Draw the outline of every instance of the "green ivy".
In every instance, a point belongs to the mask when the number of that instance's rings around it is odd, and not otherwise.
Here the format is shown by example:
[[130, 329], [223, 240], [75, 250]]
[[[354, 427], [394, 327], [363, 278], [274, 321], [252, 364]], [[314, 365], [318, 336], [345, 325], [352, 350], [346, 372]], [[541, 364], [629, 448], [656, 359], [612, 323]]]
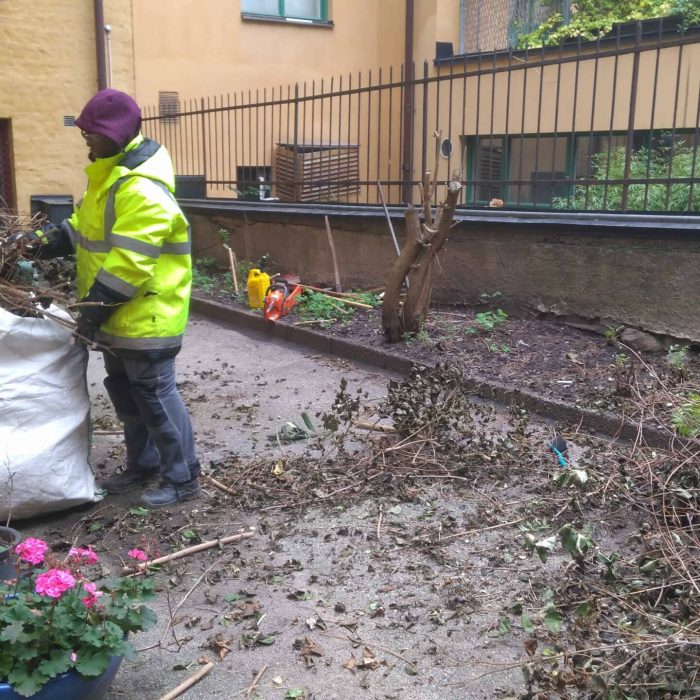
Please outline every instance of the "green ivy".
[[557, 44], [566, 39], [593, 40], [610, 32], [615, 25], [626, 22], [672, 16], [682, 16], [684, 25], [700, 24], [700, 0], [578, 0], [571, 7], [569, 22], [565, 23], [562, 12], [554, 12], [538, 27], [532, 32], [521, 35], [518, 39], [518, 48], [533, 48]]

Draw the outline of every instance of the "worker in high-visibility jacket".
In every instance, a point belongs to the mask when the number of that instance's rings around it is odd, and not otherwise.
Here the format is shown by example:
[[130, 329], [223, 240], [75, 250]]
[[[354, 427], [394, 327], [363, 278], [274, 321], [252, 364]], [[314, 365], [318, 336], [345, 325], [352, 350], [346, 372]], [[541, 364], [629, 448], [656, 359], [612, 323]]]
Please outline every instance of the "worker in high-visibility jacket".
[[100, 483], [110, 493], [122, 493], [159, 478], [160, 486], [141, 495], [141, 503], [148, 507], [163, 507], [200, 495], [199, 470], [190, 418], [175, 383], [175, 357], [180, 350], [187, 321], [192, 277], [190, 226], [174, 197], [174, 171], [167, 149], [140, 134], [141, 112], [134, 99], [122, 92], [108, 88], [91, 97], [75, 121], [88, 145], [91, 164], [87, 166], [88, 188], [69, 219], [36, 233], [34, 244], [39, 258], [51, 258], [75, 252], [79, 316], [77, 334], [86, 345], [102, 347], [107, 376], [104, 383], [119, 419], [123, 422], [126, 447], [126, 469]]

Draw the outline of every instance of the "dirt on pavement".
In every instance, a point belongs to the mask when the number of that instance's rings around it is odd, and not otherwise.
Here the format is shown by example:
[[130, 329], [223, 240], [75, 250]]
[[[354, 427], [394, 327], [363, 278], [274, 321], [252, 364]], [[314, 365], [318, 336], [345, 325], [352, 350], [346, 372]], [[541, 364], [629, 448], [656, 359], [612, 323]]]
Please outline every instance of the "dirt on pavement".
[[[552, 693], [565, 679], [561, 697], [586, 697], [594, 675], [605, 685], [616, 678], [602, 672], [617, 665], [613, 646], [629, 639], [628, 608], [595, 588], [603, 572], [613, 573], [612, 553], [622, 553], [614, 575], [622, 578], [642, 563], [653, 545], [649, 510], [633, 506], [639, 464], [649, 465], [658, 455], [629, 456], [630, 450], [567, 428], [567, 470], [563, 471], [549, 445], [555, 427], [521, 409], [459, 399], [451, 381], [420, 374], [407, 384], [389, 373], [224, 328], [195, 317], [179, 362], [179, 383], [191, 412], [205, 474], [225, 487], [226, 491], [203, 479], [204, 495], [198, 501], [152, 512], [137, 506], [136, 495], [109, 497], [88, 508], [16, 524], [27, 535], [44, 537], [55, 550], [90, 544], [101, 554], [104, 575], [118, 573], [127, 550], [139, 545], [155, 556], [254, 527], [254, 537], [187, 557], [156, 571], [158, 626], [132, 640], [139, 652], [122, 666], [108, 698], [159, 698], [210, 660], [215, 666], [185, 697], [332, 700], [371, 698], [410, 700], [537, 697], [532, 692]], [[570, 351], [588, 368], [593, 365], [584, 347], [569, 344], [532, 322], [519, 335], [511, 323], [506, 336], [476, 334], [473, 344], [501, 343], [501, 351], [484, 350], [504, 381], [525, 380], [520, 340], [555, 357]], [[118, 425], [101, 385], [100, 360], [93, 356], [90, 373], [96, 428], [92, 458], [99, 477], [111, 473], [124, 462], [120, 437], [108, 433]], [[433, 356], [470, 343], [474, 334], [458, 331], [440, 351], [447, 340], [418, 338], [406, 346]], [[412, 415], [429, 419], [430, 431], [383, 432], [375, 427], [408, 426]], [[368, 344], [377, 327], [365, 318], [363, 330], [345, 330]], [[576, 361], [568, 375], [543, 362], [558, 378], [577, 377]], [[592, 649], [572, 665], [569, 649]], [[602, 354], [606, 348], [582, 334]], [[378, 409], [389, 393], [390, 408]], [[571, 531], [582, 537], [569, 546]], [[466, 352], [464, 366], [476, 361]]]

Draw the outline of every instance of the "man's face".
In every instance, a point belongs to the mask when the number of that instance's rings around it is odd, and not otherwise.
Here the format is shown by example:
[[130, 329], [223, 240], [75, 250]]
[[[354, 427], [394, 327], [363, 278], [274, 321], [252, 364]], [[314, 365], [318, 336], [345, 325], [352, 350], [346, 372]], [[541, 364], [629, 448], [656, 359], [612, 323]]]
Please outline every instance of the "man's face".
[[89, 133], [81, 130], [81, 134], [85, 140], [90, 150], [89, 157], [91, 161], [100, 158], [107, 158], [116, 155], [120, 150], [117, 144], [107, 137], [103, 135]]

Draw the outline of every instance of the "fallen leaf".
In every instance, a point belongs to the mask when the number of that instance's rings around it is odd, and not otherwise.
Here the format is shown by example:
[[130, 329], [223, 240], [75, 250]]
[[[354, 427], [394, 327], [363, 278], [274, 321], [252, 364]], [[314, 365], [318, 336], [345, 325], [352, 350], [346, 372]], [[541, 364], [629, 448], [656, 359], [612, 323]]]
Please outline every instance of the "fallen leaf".
[[577, 365], [583, 366], [585, 364], [578, 357], [576, 353], [572, 352], [567, 352], [565, 355], [566, 359], [567, 359], [571, 362]]
[[315, 663], [315, 657], [323, 657], [325, 653], [322, 647], [309, 637], [305, 637], [299, 653], [306, 663], [307, 667], [312, 667]]
[[201, 623], [200, 628], [200, 629], [204, 631], [208, 630], [213, 629], [216, 619], [216, 617], [213, 617], [208, 620], [204, 622]]
[[233, 643], [233, 639], [225, 639], [222, 634], [219, 633], [209, 639], [209, 648], [216, 652], [222, 661], [231, 650], [232, 650], [230, 645]]

